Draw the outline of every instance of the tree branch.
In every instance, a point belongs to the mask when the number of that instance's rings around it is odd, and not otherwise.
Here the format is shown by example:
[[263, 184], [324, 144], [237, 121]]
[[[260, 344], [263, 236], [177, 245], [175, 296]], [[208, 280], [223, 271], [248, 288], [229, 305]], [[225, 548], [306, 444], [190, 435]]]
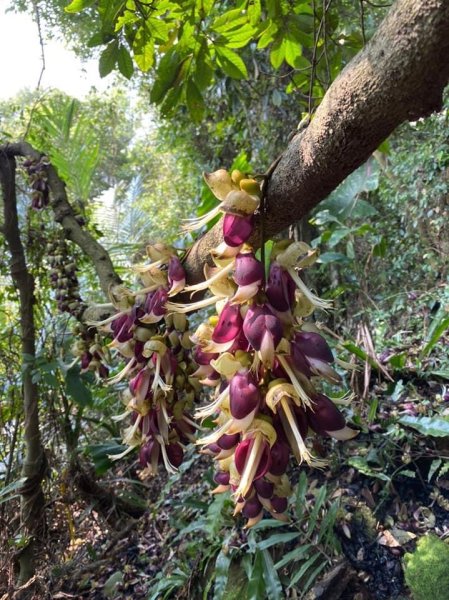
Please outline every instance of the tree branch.
[[[56, 221], [60, 223], [69, 239], [78, 245], [91, 260], [97, 273], [103, 291], [106, 296], [111, 285], [120, 284], [121, 280], [115, 271], [111, 260], [107, 252], [103, 247], [87, 230], [82, 228], [76, 219], [75, 213], [68, 200], [64, 183], [60, 178], [52, 164], [47, 167], [48, 182], [51, 193], [51, 201], [50, 205], [53, 210]], [[21, 156], [37, 160], [41, 159], [41, 154], [26, 142], [17, 142], [0, 147], [0, 151], [9, 157]]]
[[[293, 138], [272, 175], [267, 188], [265, 229], [267, 238], [272, 237], [303, 217], [332, 191], [352, 172], [367, 160], [374, 150], [404, 121], [418, 119], [441, 109], [443, 90], [449, 79], [449, 2], [445, 0], [398, 0], [394, 5], [369, 43], [345, 68], [329, 89], [308, 128]], [[203, 280], [203, 267], [212, 249], [222, 241], [221, 222], [201, 238], [188, 254], [185, 263], [189, 284]], [[250, 243], [260, 246], [260, 216]]]

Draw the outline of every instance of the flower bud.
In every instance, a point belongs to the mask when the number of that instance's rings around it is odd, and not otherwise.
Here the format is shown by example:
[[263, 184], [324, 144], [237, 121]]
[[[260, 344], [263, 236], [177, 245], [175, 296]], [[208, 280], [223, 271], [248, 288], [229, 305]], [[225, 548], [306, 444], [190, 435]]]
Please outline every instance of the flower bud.
[[239, 247], [248, 240], [252, 233], [254, 225], [254, 216], [244, 217], [228, 214], [226, 214], [223, 220], [223, 234], [226, 245], [232, 247]]
[[230, 383], [229, 393], [230, 395], [230, 410], [233, 417], [238, 420], [244, 419], [251, 413], [256, 413], [259, 408], [261, 401], [261, 395], [254, 376], [248, 371], [246, 371], [235, 374]]

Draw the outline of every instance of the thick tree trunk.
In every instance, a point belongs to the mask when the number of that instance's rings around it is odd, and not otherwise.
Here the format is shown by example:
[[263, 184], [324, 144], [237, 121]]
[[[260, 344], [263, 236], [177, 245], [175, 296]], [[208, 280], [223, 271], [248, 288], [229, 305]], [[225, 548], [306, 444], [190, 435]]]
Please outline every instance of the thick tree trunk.
[[35, 547], [43, 531], [44, 517], [44, 498], [41, 485], [46, 469], [46, 461], [41, 442], [38, 411], [38, 389], [32, 378], [32, 371], [35, 354], [35, 328], [33, 308], [34, 302], [34, 280], [32, 274], [28, 271], [23, 247], [20, 237], [17, 210], [15, 180], [16, 159], [0, 154], [0, 176], [3, 195], [4, 211], [4, 233], [10, 255], [10, 272], [15, 286], [19, 293], [22, 348], [22, 376], [24, 419], [24, 439], [26, 451], [22, 472], [25, 482], [20, 489], [21, 497], [21, 534], [30, 539], [22, 550], [19, 559], [20, 564], [19, 585], [26, 583], [34, 574], [34, 565]]
[[[349, 174], [366, 161], [374, 150], [404, 121], [419, 119], [441, 109], [443, 90], [449, 79], [449, 0], [397, 0], [368, 45], [352, 60], [330, 87], [308, 128], [293, 138], [274, 171], [268, 185], [265, 231], [267, 237], [272, 237], [305, 215], [343, 181]], [[190, 283], [203, 279], [203, 266], [213, 248], [222, 241], [220, 222], [195, 244], [185, 263]], [[261, 241], [260, 218], [251, 242], [257, 246]]]

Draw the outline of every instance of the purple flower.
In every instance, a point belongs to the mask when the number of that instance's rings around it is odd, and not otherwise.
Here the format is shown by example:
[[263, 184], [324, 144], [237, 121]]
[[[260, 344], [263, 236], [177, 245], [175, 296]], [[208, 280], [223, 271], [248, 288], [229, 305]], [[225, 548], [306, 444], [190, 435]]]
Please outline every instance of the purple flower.
[[183, 289], [185, 285], [185, 271], [178, 257], [173, 256], [169, 259], [168, 268], [168, 281], [170, 288], [168, 294], [171, 296], [177, 293]]
[[340, 375], [329, 365], [335, 361], [332, 352], [326, 341], [320, 334], [313, 332], [302, 331], [296, 333], [291, 344], [291, 361], [296, 370], [310, 378], [313, 374], [322, 376], [334, 383], [340, 382]]
[[217, 353], [225, 352], [231, 348], [240, 335], [242, 329], [243, 321], [240, 311], [239, 305], [234, 305], [228, 302], [223, 308], [220, 314], [218, 322], [213, 331], [210, 341], [204, 346], [203, 350], [208, 353], [219, 352]]
[[326, 437], [330, 436], [340, 440], [346, 440], [351, 439], [356, 436], [358, 432], [348, 427], [343, 416], [332, 401], [326, 396], [322, 394], [317, 394], [312, 397], [313, 403], [313, 409], [306, 408], [306, 414], [309, 425], [312, 430], [318, 434]]
[[255, 350], [259, 352], [260, 357], [263, 363], [266, 367], [271, 369], [274, 364], [275, 350], [282, 338], [283, 334], [283, 329], [280, 321], [270, 310], [266, 305], [260, 306], [257, 305], [248, 309], [243, 325], [243, 331], [248, 341]]
[[239, 253], [235, 259], [235, 264], [234, 279], [239, 287], [237, 291], [230, 301], [234, 303], [240, 303], [245, 302], [256, 295], [258, 293], [264, 277], [264, 269], [262, 263], [256, 259], [254, 253], [250, 252], [246, 253]]
[[230, 399], [230, 411], [234, 419], [239, 421], [247, 418], [250, 414], [254, 415], [259, 408], [261, 401], [261, 395], [255, 377], [248, 371], [235, 373], [230, 383], [229, 391]]
[[233, 247], [238, 247], [248, 240], [253, 230], [254, 224], [254, 216], [252, 215], [245, 217], [238, 216], [231, 214], [225, 214], [223, 221], [223, 230], [224, 240], [227, 245]]
[[166, 313], [165, 305], [168, 298], [168, 292], [163, 288], [159, 288], [156, 292], [148, 294], [144, 306], [145, 313], [140, 319], [142, 323], [155, 323], [160, 321]]
[[283, 269], [277, 262], [273, 262], [271, 265], [268, 279], [265, 291], [270, 304], [275, 310], [283, 313], [291, 310], [294, 304], [296, 284], [295, 283], [287, 271]]

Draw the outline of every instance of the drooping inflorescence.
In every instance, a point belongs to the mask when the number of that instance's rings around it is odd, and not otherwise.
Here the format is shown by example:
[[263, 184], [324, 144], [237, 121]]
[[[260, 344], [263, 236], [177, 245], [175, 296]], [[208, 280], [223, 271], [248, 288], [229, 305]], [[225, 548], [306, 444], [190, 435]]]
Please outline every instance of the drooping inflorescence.
[[[235, 512], [244, 514], [248, 528], [262, 518], [265, 510], [277, 519], [284, 520], [291, 489], [286, 469], [292, 456], [298, 463], [323, 468], [326, 462], [312, 453], [308, 439], [313, 434], [344, 440], [354, 437], [358, 432], [346, 426], [345, 419], [332, 400], [323, 393], [321, 381], [338, 384], [341, 378], [334, 368], [334, 355], [316, 324], [308, 319], [315, 309], [328, 310], [331, 304], [315, 295], [304, 282], [303, 272], [315, 263], [319, 253], [304, 243], [285, 240], [274, 243], [269, 260], [263, 265], [248, 242], [254, 229], [254, 215], [260, 204], [260, 184], [236, 171], [220, 170], [204, 177], [220, 203], [215, 210], [185, 226], [190, 231], [203, 225], [223, 211], [223, 242], [211, 252], [215, 266], [205, 265], [205, 281], [187, 287], [183, 266], [175, 249], [163, 244], [154, 244], [147, 247], [149, 262], [134, 267], [142, 288], [136, 292], [115, 286], [111, 299], [118, 313], [102, 321], [92, 324], [106, 332], [112, 339], [108, 348], [124, 360], [123, 369], [111, 379], [111, 383], [128, 382], [122, 396], [127, 410], [117, 418], [131, 421], [122, 438], [127, 450], [113, 458], [120, 458], [138, 446], [142, 478], [155, 473], [162, 462], [170, 473], [181, 464], [186, 443], [193, 441], [216, 460], [215, 493], [230, 490], [235, 503]], [[214, 306], [216, 311], [192, 333], [188, 331], [187, 313]], [[191, 416], [196, 403], [195, 417], [205, 425], [216, 424], [207, 434], [197, 440], [196, 425]], [[180, 292], [194, 294], [208, 291], [210, 295], [197, 301], [180, 302], [175, 299]], [[210, 402], [198, 408], [200, 389], [209, 389]]]
[[[206, 177], [206, 182], [221, 202], [218, 209], [225, 213], [223, 221], [223, 243], [212, 251], [216, 268], [205, 267], [205, 282], [184, 289], [193, 293], [209, 288], [217, 313], [200, 326], [193, 337], [195, 357], [200, 366], [198, 373], [202, 383], [213, 388], [212, 401], [195, 412], [198, 419], [213, 418], [217, 428], [198, 441], [204, 452], [216, 458], [215, 493], [230, 489], [236, 505], [236, 513], [241, 512], [248, 519], [247, 526], [254, 525], [263, 515], [264, 509], [282, 521], [287, 506], [290, 486], [286, 473], [290, 456], [312, 466], [322, 467], [326, 463], [312, 454], [306, 442], [309, 432], [342, 440], [354, 437], [358, 432], [346, 426], [345, 419], [332, 401], [319, 390], [319, 379], [338, 384], [340, 377], [333, 367], [334, 357], [327, 343], [313, 323], [306, 320], [316, 308], [329, 309], [330, 303], [317, 297], [306, 285], [300, 275], [317, 260], [317, 252], [304, 243], [285, 240], [274, 245], [265, 278], [265, 268], [247, 244], [253, 229], [253, 213], [259, 207], [260, 195], [258, 182], [243, 177], [238, 171], [231, 174], [221, 170]], [[205, 306], [207, 299], [190, 305], [167, 302], [167, 309], [182, 314]], [[196, 223], [201, 226], [216, 214], [216, 209]]]

